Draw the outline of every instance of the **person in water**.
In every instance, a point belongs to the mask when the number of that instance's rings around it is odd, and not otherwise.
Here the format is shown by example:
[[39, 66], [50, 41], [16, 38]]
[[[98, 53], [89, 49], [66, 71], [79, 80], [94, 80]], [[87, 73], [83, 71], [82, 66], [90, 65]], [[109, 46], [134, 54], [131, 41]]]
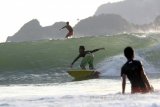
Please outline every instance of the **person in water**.
[[85, 51], [85, 47], [84, 46], [80, 46], [79, 49], [79, 54], [74, 60], [71, 64], [71, 68], [75, 62], [81, 57], [83, 57], [82, 61], [81, 62], [80, 67], [83, 69], [87, 69], [85, 68], [88, 63], [89, 65], [89, 69], [93, 70], [94, 68], [93, 62], [94, 58], [94, 55], [92, 53], [96, 52], [100, 50], [104, 50], [105, 48], [94, 49], [94, 50], [89, 51]]
[[126, 47], [124, 50], [124, 55], [127, 59], [127, 62], [123, 65], [121, 69], [122, 85], [122, 91], [123, 95], [125, 92], [126, 82], [126, 78], [127, 76], [131, 84], [131, 91], [132, 95], [134, 93], [145, 93], [153, 91], [153, 87], [151, 86], [145, 73], [143, 69], [143, 67], [140, 61], [138, 60], [134, 60], [134, 49], [133, 51], [132, 47]]
[[73, 29], [69, 24], [69, 22], [66, 22], [66, 26], [62, 27], [60, 30], [65, 28], [69, 31], [68, 32], [65, 38], [71, 37], [73, 34]]

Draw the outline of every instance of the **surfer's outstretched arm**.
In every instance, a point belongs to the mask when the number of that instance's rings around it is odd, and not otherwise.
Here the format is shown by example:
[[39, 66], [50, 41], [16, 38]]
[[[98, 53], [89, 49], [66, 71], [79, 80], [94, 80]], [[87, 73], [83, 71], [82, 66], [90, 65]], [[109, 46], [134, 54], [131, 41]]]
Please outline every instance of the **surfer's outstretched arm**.
[[100, 50], [104, 50], [106, 48], [97, 48], [99, 49], [95, 49], [89, 52], [93, 53], [96, 52]]
[[80, 58], [80, 55], [78, 55], [71, 64], [71, 68], [75, 62]]
[[66, 26], [65, 26], [60, 29], [59, 30], [66, 28]]

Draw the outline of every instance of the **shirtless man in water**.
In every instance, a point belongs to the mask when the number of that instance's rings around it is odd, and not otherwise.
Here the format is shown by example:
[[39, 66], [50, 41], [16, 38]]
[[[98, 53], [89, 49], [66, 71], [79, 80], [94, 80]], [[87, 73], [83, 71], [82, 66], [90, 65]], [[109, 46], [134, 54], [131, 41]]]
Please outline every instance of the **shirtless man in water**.
[[69, 22], [66, 22], [66, 26], [62, 27], [60, 30], [65, 28], [69, 31], [66, 36], [65, 38], [71, 37], [73, 34], [73, 29], [69, 24]]

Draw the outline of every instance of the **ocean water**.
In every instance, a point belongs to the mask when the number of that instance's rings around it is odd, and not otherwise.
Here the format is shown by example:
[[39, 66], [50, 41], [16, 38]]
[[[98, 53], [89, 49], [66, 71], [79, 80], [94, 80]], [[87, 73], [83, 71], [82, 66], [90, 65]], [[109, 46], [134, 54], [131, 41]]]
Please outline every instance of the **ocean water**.
[[155, 88], [155, 92], [146, 94], [139, 94], [131, 95], [130, 92], [130, 86], [128, 82], [127, 87], [126, 94], [124, 95], [121, 94], [121, 83], [120, 79], [116, 78], [117, 79], [96, 79], [81, 81], [72, 82], [68, 82], [61, 84], [54, 84], [24, 85], [17, 85], [5, 86], [1, 86], [0, 91], [1, 91], [0, 102], [0, 106], [3, 107], [56, 107], [159, 107], [160, 105], [160, 100], [159, 102], [160, 94], [159, 85], [160, 79], [151, 79], [151, 83]]
[[[151, 33], [147, 34], [137, 34], [119, 34], [110, 36], [92, 37], [73, 38], [68, 40], [47, 40], [27, 42], [15, 43], [4, 43], [0, 44], [0, 107], [68, 107], [160, 107], [160, 60], [159, 62], [160, 56], [160, 34]], [[153, 86], [155, 90], [154, 92], [145, 94], [138, 94], [130, 95], [130, 84], [127, 80], [126, 94], [124, 95], [121, 94], [121, 81], [120, 72], [121, 66], [127, 61], [123, 55], [123, 50], [126, 46], [130, 46], [134, 47], [136, 54], [135, 59], [141, 60], [150, 82]], [[100, 78], [96, 79], [92, 79], [80, 81], [73, 81], [73, 78], [69, 76], [66, 72], [69, 68], [70, 63], [71, 63], [78, 53], [78, 49], [79, 45], [85, 45], [87, 49], [92, 49], [101, 47], [105, 47], [106, 50], [95, 53], [95, 67], [100, 73], [101, 71]], [[74, 66], [74, 68], [79, 68], [78, 66], [81, 59], [78, 60]]]

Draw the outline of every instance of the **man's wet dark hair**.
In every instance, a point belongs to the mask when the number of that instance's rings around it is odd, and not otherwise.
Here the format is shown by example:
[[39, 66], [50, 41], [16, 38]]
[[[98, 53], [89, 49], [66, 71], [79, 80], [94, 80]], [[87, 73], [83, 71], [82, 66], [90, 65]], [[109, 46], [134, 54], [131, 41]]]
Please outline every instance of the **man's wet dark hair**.
[[69, 22], [66, 22], [66, 24], [69, 24]]
[[124, 50], [124, 54], [127, 59], [133, 59], [134, 55], [134, 51], [132, 47], [128, 46], [130, 47], [126, 47]]
[[79, 49], [81, 49], [85, 50], [85, 47], [83, 46], [79, 46]]

